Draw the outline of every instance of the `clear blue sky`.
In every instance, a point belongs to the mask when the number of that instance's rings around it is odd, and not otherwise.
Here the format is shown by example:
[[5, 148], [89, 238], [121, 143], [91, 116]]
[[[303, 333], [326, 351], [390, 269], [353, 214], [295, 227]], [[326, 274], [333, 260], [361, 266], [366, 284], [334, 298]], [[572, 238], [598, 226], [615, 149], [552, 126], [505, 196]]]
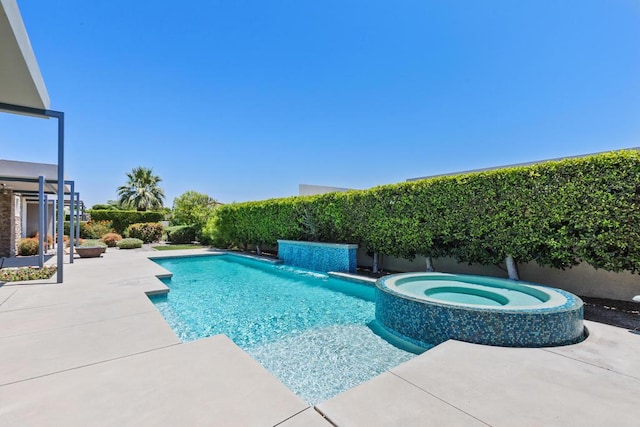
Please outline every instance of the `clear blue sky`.
[[[174, 197], [189, 189], [204, 192], [225, 203], [294, 195], [300, 183], [365, 188], [419, 176], [616, 149], [640, 145], [640, 2], [634, 0], [376, 1], [235, 0], [231, 1], [37, 1], [17, 0], [52, 101], [51, 107], [67, 114], [66, 175], [75, 181], [87, 205], [116, 198], [115, 188], [125, 182], [125, 173], [138, 165], [150, 167], [162, 177], [169, 207]], [[56, 163], [56, 122], [3, 114], [0, 118], [0, 158]]]

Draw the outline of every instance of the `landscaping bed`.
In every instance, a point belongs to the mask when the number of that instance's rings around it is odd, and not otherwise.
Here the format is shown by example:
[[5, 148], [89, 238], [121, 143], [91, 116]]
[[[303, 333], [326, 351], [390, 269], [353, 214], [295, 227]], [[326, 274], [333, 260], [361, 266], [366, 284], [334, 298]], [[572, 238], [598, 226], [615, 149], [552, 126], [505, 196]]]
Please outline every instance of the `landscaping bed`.
[[593, 321], [640, 332], [640, 303], [629, 301], [622, 301], [599, 298], [581, 297], [584, 302], [584, 319]]
[[41, 269], [36, 267], [7, 268], [0, 270], [0, 282], [10, 282], [44, 279], [50, 279], [57, 270], [57, 266], [46, 266]]

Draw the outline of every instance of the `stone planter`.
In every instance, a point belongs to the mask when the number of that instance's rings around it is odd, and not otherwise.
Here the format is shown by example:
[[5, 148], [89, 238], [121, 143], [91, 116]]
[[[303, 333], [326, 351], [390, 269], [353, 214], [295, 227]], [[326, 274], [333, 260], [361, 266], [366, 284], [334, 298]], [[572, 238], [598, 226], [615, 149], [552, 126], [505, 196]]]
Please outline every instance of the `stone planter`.
[[87, 258], [100, 257], [106, 248], [105, 248], [101, 246], [95, 246], [91, 247], [78, 247], [74, 248], [75, 252], [82, 258]]
[[321, 272], [346, 272], [355, 273], [357, 269], [357, 264], [356, 253], [358, 245], [354, 244], [343, 244], [325, 243], [301, 241], [278, 240], [278, 258], [282, 260], [286, 264]]

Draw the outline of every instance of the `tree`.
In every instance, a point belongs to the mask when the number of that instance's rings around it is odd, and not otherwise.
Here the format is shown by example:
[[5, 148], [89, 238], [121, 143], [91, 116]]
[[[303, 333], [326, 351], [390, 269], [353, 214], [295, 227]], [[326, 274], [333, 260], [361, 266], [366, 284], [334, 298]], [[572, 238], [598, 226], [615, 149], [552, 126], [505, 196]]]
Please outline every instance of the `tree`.
[[119, 210], [123, 209], [119, 200], [107, 200], [107, 201], [106, 205], [111, 207], [108, 209], [112, 209]]
[[132, 171], [126, 174], [128, 181], [125, 185], [118, 187], [119, 203], [124, 207], [133, 208], [139, 211], [145, 211], [148, 209], [158, 209], [163, 207], [164, 191], [160, 188], [158, 184], [162, 179], [158, 176], [153, 174], [152, 168], [138, 167], [132, 169]]
[[208, 195], [194, 191], [188, 191], [174, 199], [173, 208], [173, 218], [172, 223], [176, 225], [190, 225], [195, 227], [200, 231], [211, 216], [214, 209], [219, 203], [213, 198]]

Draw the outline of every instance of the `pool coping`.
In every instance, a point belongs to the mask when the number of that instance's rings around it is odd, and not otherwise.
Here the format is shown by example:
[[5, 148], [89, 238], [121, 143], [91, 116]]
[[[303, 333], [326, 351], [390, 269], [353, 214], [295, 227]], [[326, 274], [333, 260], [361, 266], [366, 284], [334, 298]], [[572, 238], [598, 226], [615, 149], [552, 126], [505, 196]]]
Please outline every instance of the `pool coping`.
[[358, 249], [358, 244], [329, 243], [325, 242], [305, 241], [279, 239], [277, 241], [278, 244], [283, 243], [294, 245], [303, 246], [326, 247], [330, 248], [353, 249]]
[[224, 251], [224, 255], [234, 256], [236, 257], [254, 260], [254, 261], [263, 262], [263, 263], [276, 265], [283, 264], [283, 260], [263, 256], [237, 252], [231, 251]]
[[337, 272], [328, 272], [327, 275], [331, 277], [357, 283], [363, 284], [371, 286], [375, 286], [376, 280], [375, 278], [371, 278], [366, 276], [359, 275], [351, 273]]
[[[461, 303], [454, 303], [435, 298], [427, 297], [419, 297], [403, 290], [396, 284], [397, 280], [425, 275], [450, 276], [466, 276], [477, 277], [474, 275], [459, 275], [447, 273], [431, 272], [412, 272], [410, 273], [399, 273], [382, 277], [375, 282], [377, 288], [384, 292], [392, 294], [398, 297], [420, 303], [428, 302], [429, 304], [444, 307], [461, 307], [468, 311], [485, 312], [500, 312], [518, 314], [536, 314], [542, 312], [546, 312], [553, 313], [573, 310], [577, 306], [583, 306], [583, 301], [577, 296], [561, 289], [532, 283], [523, 281], [519, 281], [514, 284], [535, 289], [549, 295], [551, 300], [540, 304], [525, 306], [495, 306]], [[498, 279], [508, 281], [507, 279], [495, 278]], [[560, 296], [553, 295], [554, 293]]]

